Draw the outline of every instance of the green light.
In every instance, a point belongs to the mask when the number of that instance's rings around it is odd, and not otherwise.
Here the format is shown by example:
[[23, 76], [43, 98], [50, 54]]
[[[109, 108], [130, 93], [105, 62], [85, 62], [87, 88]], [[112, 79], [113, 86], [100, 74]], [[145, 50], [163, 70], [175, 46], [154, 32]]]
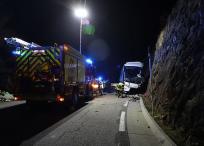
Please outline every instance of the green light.
[[83, 33], [86, 35], [94, 35], [95, 31], [95, 27], [92, 25], [87, 25], [83, 26]]

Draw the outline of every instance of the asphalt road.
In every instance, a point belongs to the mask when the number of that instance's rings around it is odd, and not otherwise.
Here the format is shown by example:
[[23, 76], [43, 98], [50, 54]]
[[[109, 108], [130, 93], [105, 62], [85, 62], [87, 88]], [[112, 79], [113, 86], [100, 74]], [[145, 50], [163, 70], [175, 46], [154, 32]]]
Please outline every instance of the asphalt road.
[[82, 105], [78, 109], [68, 108], [66, 109], [63, 107], [55, 105], [38, 105], [38, 108], [31, 109], [23, 105], [13, 107], [2, 110], [0, 110], [1, 121], [0, 122], [0, 146], [14, 145], [29, 146], [33, 145], [38, 146], [71, 146], [152, 146], [156, 145], [159, 146], [160, 144], [153, 134], [142, 113], [139, 101], [133, 101], [129, 98], [118, 98], [112, 94], [108, 94], [96, 98]]
[[14, 106], [9, 108], [1, 109], [0, 112], [0, 145], [3, 146], [17, 146], [21, 144], [24, 141], [36, 135], [44, 130], [48, 128], [57, 122], [61, 120], [82, 107], [86, 105], [85, 104], [81, 104], [78, 108], [74, 109], [73, 107], [67, 108], [54, 104], [40, 104], [35, 107], [37, 108], [31, 108], [27, 106], [24, 104], [16, 106]]
[[[48, 129], [44, 132], [43, 132], [29, 140], [24, 142], [23, 145], [31, 145], [46, 146], [44, 145], [55, 146], [57, 145], [62, 146], [106, 146], [123, 145], [128, 146], [129, 144], [128, 135], [126, 131], [119, 131], [119, 127], [121, 114], [121, 111], [125, 111], [128, 109], [122, 105], [129, 99], [125, 98], [118, 98], [112, 95], [105, 95], [100, 97], [96, 98], [92, 101], [85, 107], [79, 111], [65, 118], [62, 123], [55, 126], [50, 128], [51, 130]], [[127, 129], [125, 125], [122, 125], [122, 128]]]

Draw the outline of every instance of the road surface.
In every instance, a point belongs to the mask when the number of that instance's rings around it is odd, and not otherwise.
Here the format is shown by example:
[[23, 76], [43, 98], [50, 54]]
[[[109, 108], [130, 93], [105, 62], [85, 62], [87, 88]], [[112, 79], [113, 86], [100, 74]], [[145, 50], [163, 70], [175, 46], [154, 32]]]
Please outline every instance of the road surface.
[[71, 107], [66, 109], [65, 108], [58, 105], [53, 104], [45, 105], [44, 104], [40, 105], [40, 104], [35, 108], [31, 108], [25, 105], [26, 104], [21, 104], [19, 105], [14, 106], [7, 108], [1, 109], [0, 112], [0, 146], [17, 146], [21, 144], [24, 141], [31, 138], [36, 135], [48, 128], [54, 124], [60, 121], [71, 114], [77, 110], [82, 107], [86, 105], [87, 104], [82, 104], [79, 108], [75, 109]]
[[43, 146], [47, 145], [52, 146], [114, 146], [151, 146], [159, 146], [160, 144], [156, 138], [152, 133], [150, 128], [145, 120], [143, 115], [141, 111], [140, 105], [138, 101], [133, 101], [128, 98], [117, 98], [114, 94], [109, 94], [96, 98], [91, 101], [84, 107], [73, 113], [44, 131], [40, 133], [28, 140], [24, 141], [21, 145], [28, 145]]

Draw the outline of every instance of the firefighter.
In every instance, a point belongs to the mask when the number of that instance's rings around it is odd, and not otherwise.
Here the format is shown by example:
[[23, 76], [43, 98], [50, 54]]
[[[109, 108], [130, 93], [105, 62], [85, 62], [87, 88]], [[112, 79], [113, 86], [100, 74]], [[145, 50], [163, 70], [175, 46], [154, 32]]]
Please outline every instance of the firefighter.
[[118, 96], [118, 98], [123, 96], [124, 86], [124, 84], [120, 82], [120, 83], [116, 85], [115, 90], [116, 88], [116, 93]]

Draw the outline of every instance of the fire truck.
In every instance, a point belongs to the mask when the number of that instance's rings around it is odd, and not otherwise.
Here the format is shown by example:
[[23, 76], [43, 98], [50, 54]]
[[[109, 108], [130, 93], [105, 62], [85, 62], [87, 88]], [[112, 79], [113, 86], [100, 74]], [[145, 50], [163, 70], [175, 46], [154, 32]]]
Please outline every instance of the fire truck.
[[27, 104], [44, 101], [47, 102], [71, 103], [77, 105], [80, 99], [94, 97], [92, 96], [101, 93], [100, 85], [95, 79], [95, 69], [92, 64], [91, 60], [86, 60], [86, 58], [76, 50], [69, 45], [65, 44], [63, 45], [45, 46], [41, 46], [35, 43], [29, 43], [17, 38], [5, 38], [6, 43], [11, 47], [16, 49], [12, 51], [16, 56], [15, 61], [16, 59], [15, 77], [14, 81], [15, 87], [13, 92], [15, 96], [21, 98], [25, 99]]

